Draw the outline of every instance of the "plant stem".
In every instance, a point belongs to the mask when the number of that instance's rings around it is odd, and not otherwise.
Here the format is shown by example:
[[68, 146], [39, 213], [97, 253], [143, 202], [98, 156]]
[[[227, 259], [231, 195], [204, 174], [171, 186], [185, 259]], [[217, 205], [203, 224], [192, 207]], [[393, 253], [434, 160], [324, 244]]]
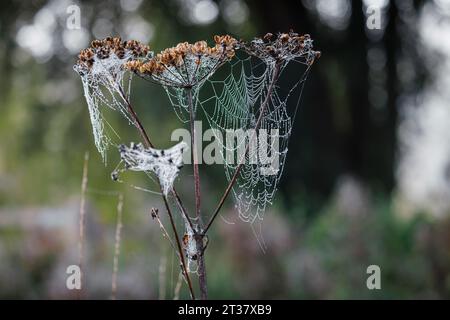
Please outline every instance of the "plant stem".
[[198, 220], [199, 226], [197, 230], [194, 229], [194, 237], [196, 242], [198, 270], [200, 292], [202, 301], [207, 299], [207, 291], [206, 268], [204, 258], [204, 252], [203, 235], [197, 232], [202, 232], [201, 207], [201, 201], [200, 182], [199, 169], [197, 155], [196, 130], [195, 129], [195, 113], [192, 95], [192, 88], [187, 88], [186, 90], [188, 98], [188, 106], [190, 113], [191, 146], [191, 151], [193, 167], [194, 179], [195, 200], [196, 216]]
[[119, 193], [118, 197], [117, 212], [117, 218], [115, 236], [114, 254], [113, 261], [113, 269], [111, 287], [111, 299], [116, 300], [117, 286], [118, 268], [119, 264], [120, 246], [121, 240], [121, 231], [123, 226], [122, 222], [123, 208], [123, 194]]
[[[211, 226], [221, 209], [232, 188], [235, 183], [240, 172], [244, 164], [246, 156], [249, 150], [250, 142], [246, 147], [245, 153], [234, 173], [218, 204], [214, 212], [206, 226], [203, 231], [203, 235], [205, 235]], [[269, 104], [272, 92], [279, 75], [281, 64], [280, 62], [277, 62], [274, 69], [272, 78], [268, 88], [267, 95], [260, 108], [260, 113], [254, 128], [255, 129], [254, 134], [256, 134], [256, 132], [259, 128], [264, 114]]]
[[201, 234], [196, 234], [195, 236], [194, 234], [196, 241], [196, 245], [197, 251], [201, 254], [199, 254], [197, 259], [198, 269], [199, 284], [200, 290], [201, 299], [203, 300], [207, 300], [208, 296], [207, 291], [207, 278], [204, 251], [205, 253], [204, 242], [203, 243], [204, 236]]
[[188, 100], [190, 115], [191, 144], [191, 151], [193, 167], [194, 178], [195, 200], [195, 205], [196, 215], [199, 219], [201, 214], [200, 209], [201, 203], [200, 184], [199, 169], [197, 155], [196, 131], [195, 128], [195, 112], [192, 99], [192, 89], [187, 89]]
[[[181, 244], [176, 226], [173, 217], [169, 204], [168, 204], [166, 196], [163, 194], [161, 184], [160, 187], [162, 194], [162, 198], [165, 205], [166, 210], [169, 217], [172, 229], [176, 240], [178, 252], [180, 259], [181, 264], [190, 292], [191, 298], [195, 300], [195, 297], [192, 285], [186, 265], [184, 257], [184, 253]], [[143, 126], [133, 108], [129, 100], [127, 99], [122, 87], [118, 87], [123, 98], [127, 105], [127, 107], [144, 142], [147, 147], [154, 147], [149, 138]], [[191, 224], [190, 219], [185, 210], [179, 197], [174, 188], [173, 189], [173, 193], [182, 212], [182, 213]]]
[[[119, 90], [121, 95], [127, 106], [128, 111], [129, 111], [137, 129], [140, 134], [143, 141], [146, 147], [155, 148], [149, 137], [145, 129], [139, 119], [131, 103], [124, 93], [123, 88], [119, 86]], [[173, 186], [172, 192], [176, 200], [176, 202], [181, 212], [192, 228], [193, 228], [192, 222], [175, 188]]]
[[86, 200], [86, 195], [88, 180], [88, 171], [89, 153], [90, 152], [86, 151], [84, 157], [83, 171], [81, 189], [81, 195], [79, 213], [79, 241], [78, 245], [79, 255], [79, 263], [78, 265], [80, 269], [81, 277], [81, 281], [80, 279], [81, 286], [80, 290], [77, 290], [77, 298], [80, 299], [82, 298], [84, 291], [85, 278], [84, 267], [84, 248], [85, 226], [85, 218], [86, 210], [85, 206]]
[[192, 299], [195, 300], [195, 296], [192, 285], [186, 265], [181, 243], [171, 211], [169, 205], [167, 201], [166, 196], [163, 195], [163, 198], [164, 202], [169, 218], [172, 228], [176, 242], [180, 258], [182, 270], [184, 274], [189, 288], [190, 294]]

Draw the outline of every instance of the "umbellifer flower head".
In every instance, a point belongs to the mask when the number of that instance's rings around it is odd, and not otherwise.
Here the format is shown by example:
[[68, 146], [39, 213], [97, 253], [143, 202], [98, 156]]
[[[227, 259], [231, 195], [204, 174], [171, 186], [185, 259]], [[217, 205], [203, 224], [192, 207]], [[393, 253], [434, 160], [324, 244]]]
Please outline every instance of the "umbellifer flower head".
[[198, 41], [193, 44], [186, 42], [180, 43], [174, 47], [165, 49], [149, 60], [141, 59], [137, 59], [129, 61], [125, 64], [125, 68], [138, 74], [146, 78], [149, 78], [165, 86], [188, 88], [201, 83], [209, 77], [225, 62], [234, 57], [238, 41], [229, 35], [219, 36], [214, 36], [215, 44], [213, 47], [209, 47], [206, 41]]
[[101, 69], [110, 68], [115, 69], [122, 66], [122, 65], [129, 60], [147, 56], [149, 51], [149, 47], [135, 40], [126, 41], [122, 41], [120, 37], [108, 37], [102, 40], [94, 40], [89, 48], [83, 49], [78, 56], [78, 60], [74, 67], [75, 70], [82, 76], [86, 75], [93, 72], [100, 71], [95, 69]]
[[84, 94], [88, 105], [93, 131], [95, 143], [104, 160], [106, 160], [106, 151], [111, 141], [105, 131], [104, 121], [100, 106], [104, 105], [121, 113], [131, 122], [127, 109], [126, 95], [129, 91], [125, 86], [123, 79], [127, 71], [124, 67], [125, 63], [130, 60], [144, 57], [149, 53], [149, 48], [136, 40], [124, 41], [117, 37], [109, 37], [102, 40], [96, 40], [92, 41], [91, 46], [81, 51], [78, 57], [78, 60], [74, 66], [74, 70], [80, 75], [83, 85]]
[[313, 41], [308, 34], [300, 35], [291, 30], [289, 33], [280, 33], [276, 35], [269, 33], [261, 38], [256, 38], [248, 43], [241, 43], [242, 46], [247, 53], [257, 57], [264, 61], [268, 64], [272, 64], [276, 62], [288, 62], [294, 59], [302, 59], [304, 63], [311, 65], [316, 58], [320, 57], [320, 51], [313, 51]]

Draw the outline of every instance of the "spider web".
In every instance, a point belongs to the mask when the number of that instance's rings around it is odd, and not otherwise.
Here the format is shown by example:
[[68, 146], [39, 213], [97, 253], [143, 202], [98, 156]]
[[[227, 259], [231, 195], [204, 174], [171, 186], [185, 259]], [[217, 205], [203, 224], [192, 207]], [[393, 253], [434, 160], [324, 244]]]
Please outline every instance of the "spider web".
[[[193, 55], [186, 55], [183, 66], [179, 68], [173, 67], [167, 68], [166, 77], [169, 80], [164, 80], [163, 84], [169, 81], [174, 84], [178, 83], [182, 85], [190, 83], [196, 83], [191, 87], [193, 101], [197, 101], [199, 92], [202, 87], [212, 75], [217, 68], [223, 64], [223, 62], [212, 57], [204, 56], [199, 60]], [[177, 116], [182, 123], [185, 123], [189, 122], [189, 103], [185, 88], [175, 85], [163, 85], [172, 106]], [[195, 102], [194, 107], [194, 111], [196, 111], [197, 104]]]
[[84, 94], [88, 107], [95, 144], [105, 163], [107, 158], [107, 151], [110, 145], [117, 145], [113, 142], [114, 137], [121, 138], [105, 118], [105, 108], [117, 111], [127, 119], [129, 123], [135, 125], [128, 110], [127, 101], [130, 101], [132, 74], [127, 72], [122, 65], [131, 58], [131, 53], [127, 52], [123, 58], [119, 58], [115, 53], [111, 53], [109, 57], [105, 59], [95, 59], [92, 67], [89, 71], [83, 70], [77, 65], [74, 68], [81, 76]]
[[[280, 77], [268, 97], [270, 84], [275, 73], [275, 62], [267, 59], [263, 60], [247, 55], [237, 57], [223, 66], [216, 76], [208, 79], [199, 87], [194, 96], [195, 108], [201, 110], [210, 126], [214, 131], [214, 137], [219, 145], [226, 178], [229, 183], [241, 162], [243, 164], [232, 190], [240, 220], [249, 223], [263, 251], [265, 246], [262, 236], [261, 229], [265, 211], [272, 203], [281, 178], [288, 150], [288, 142], [291, 135], [293, 122], [299, 106], [304, 84], [310, 68], [309, 58], [301, 57], [286, 60], [280, 67]], [[179, 119], [183, 122], [189, 121], [187, 106], [182, 94], [170, 89], [166, 89], [170, 101]], [[262, 111], [259, 130], [254, 130]], [[286, 70], [288, 63], [293, 67]], [[263, 111], [261, 107], [266, 104]], [[221, 74], [225, 76], [220, 79]]]
[[[166, 196], [172, 190], [174, 182], [180, 170], [183, 166], [183, 161], [182, 157], [183, 153], [188, 147], [186, 143], [182, 141], [176, 145], [168, 149], [162, 149], [146, 148], [140, 143], [136, 144], [132, 142], [129, 147], [123, 144], [119, 146], [119, 150], [121, 161], [113, 172], [112, 175], [113, 180], [118, 180], [118, 174], [127, 170], [144, 172], [148, 174], [151, 172], [155, 174], [158, 178], [164, 195]], [[124, 165], [124, 169], [118, 169], [123, 161]]]

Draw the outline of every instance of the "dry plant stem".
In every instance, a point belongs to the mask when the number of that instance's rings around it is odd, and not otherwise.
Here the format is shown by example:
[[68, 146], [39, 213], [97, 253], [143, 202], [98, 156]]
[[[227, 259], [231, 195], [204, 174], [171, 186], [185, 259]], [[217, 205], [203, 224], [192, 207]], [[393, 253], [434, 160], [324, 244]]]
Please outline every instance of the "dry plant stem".
[[84, 240], [85, 218], [85, 209], [86, 195], [88, 179], [88, 168], [89, 154], [86, 150], [84, 157], [83, 174], [82, 178], [81, 191], [81, 195], [79, 213], [79, 241], [78, 245], [79, 253], [79, 263], [78, 265], [80, 269], [81, 277], [80, 282], [81, 286], [81, 290], [77, 290], [78, 294], [77, 293], [77, 298], [81, 300], [84, 280], [83, 263], [84, 265]]
[[[178, 248], [180, 247], [177, 242], [177, 247], [176, 247], [163, 224], [159, 217], [159, 213], [156, 213], [155, 217], [157, 220], [164, 237], [168, 240], [174, 251], [179, 252]], [[187, 274], [187, 270], [186, 265], [184, 261], [184, 257], [179, 257], [181, 263], [181, 267], [182, 269], [180, 274]], [[185, 277], [186, 281], [188, 284], [190, 292], [192, 299], [196, 299], [193, 291], [191, 282], [190, 277]], [[177, 237], [178, 243], [179, 241]]]
[[[244, 156], [235, 171], [231, 179], [214, 212], [206, 226], [203, 232], [204, 236], [211, 226], [221, 209], [232, 188], [235, 183], [245, 161], [245, 157], [248, 153], [250, 144], [247, 144]], [[269, 105], [272, 92], [276, 82], [278, 80], [281, 64], [279, 60], [275, 66], [274, 71], [267, 93], [267, 95], [260, 109], [260, 113], [255, 126], [255, 135], [261, 124], [262, 119], [268, 105]]]
[[[168, 204], [166, 196], [162, 193], [162, 198], [171, 223], [171, 225], [176, 240], [178, 252], [184, 275], [189, 288], [190, 294], [192, 299], [195, 299], [195, 297], [192, 285], [186, 265], [183, 252], [180, 241], [178, 233], [169, 204]], [[150, 140], [145, 130], [133, 108], [129, 100], [127, 99], [122, 87], [118, 87], [123, 98], [127, 105], [128, 111], [129, 111], [144, 142], [147, 147], [154, 147]], [[190, 219], [186, 212], [184, 211], [184, 207], [180, 206], [182, 211], [187, 220], [190, 221]], [[177, 200], [177, 203], [181, 204], [181, 200], [178, 196], [174, 189], [174, 194]], [[160, 188], [162, 190], [161, 185]]]
[[175, 251], [177, 251], [177, 249], [172, 240], [169, 234], [163, 224], [159, 217], [159, 213], [158, 215], [157, 213], [155, 218], [156, 218], [160, 228], [163, 234], [163, 238], [164, 236], [168, 241], [171, 246], [174, 250]]
[[[195, 128], [195, 113], [193, 101], [192, 96], [192, 88], [186, 89], [188, 98], [188, 106], [190, 113], [191, 144], [191, 150], [194, 175], [195, 198], [196, 214], [198, 221], [199, 226], [198, 230], [200, 233], [202, 229], [201, 210], [201, 201], [200, 182], [199, 169], [197, 155], [196, 133]], [[207, 299], [207, 291], [206, 268], [204, 258], [204, 254], [203, 235], [197, 234], [197, 230], [193, 229], [196, 243], [197, 252], [199, 253], [197, 257], [199, 284], [201, 297], [202, 301]]]
[[190, 278], [187, 269], [183, 252], [180, 239], [176, 228], [172, 213], [171, 212], [169, 205], [165, 196], [163, 196], [164, 203], [167, 211], [172, 228], [174, 235], [181, 263], [182, 270], [184, 274], [189, 288], [190, 294], [192, 299], [195, 300], [195, 296]]
[[198, 259], [197, 257], [198, 271], [199, 283], [201, 299], [206, 301], [208, 297], [207, 292], [207, 278], [206, 271], [204, 250], [203, 235], [197, 234], [198, 235], [194, 235], [194, 236], [196, 240], [197, 252], [199, 252]]
[[179, 208], [180, 208], [180, 210], [184, 216], [185, 219], [193, 230], [194, 230], [194, 227], [192, 222], [190, 218], [187, 214], [187, 211], [177, 193], [175, 189], [173, 188], [172, 192]]
[[[129, 111], [141, 136], [146, 147], [154, 148], [153, 142], [152, 144], [147, 133], [139, 119], [130, 102], [126, 96], [121, 86], [119, 86], [119, 91], [122, 97], [126, 103]], [[172, 188], [172, 192], [176, 200], [176, 202], [181, 212], [192, 228], [193, 228], [192, 222], [186, 211], [178, 194], [174, 188]]]
[[194, 175], [195, 200], [196, 217], [200, 220], [201, 214], [200, 210], [201, 202], [200, 184], [199, 169], [197, 155], [196, 133], [195, 128], [195, 113], [192, 96], [192, 89], [188, 88], [187, 91], [190, 116], [191, 143], [191, 151]]
[[115, 244], [114, 251], [113, 266], [113, 270], [111, 288], [111, 299], [114, 300], [116, 299], [117, 285], [118, 267], [120, 251], [121, 233], [122, 227], [123, 199], [123, 194], [119, 193], [118, 199], [117, 210], [117, 219], [115, 235]]

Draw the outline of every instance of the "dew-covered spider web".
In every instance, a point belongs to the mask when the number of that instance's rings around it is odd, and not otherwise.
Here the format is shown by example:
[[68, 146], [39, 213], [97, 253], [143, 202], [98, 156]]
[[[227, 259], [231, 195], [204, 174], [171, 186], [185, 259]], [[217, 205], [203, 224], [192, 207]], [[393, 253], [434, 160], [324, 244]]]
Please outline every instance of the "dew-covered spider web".
[[[272, 203], [281, 178], [288, 150], [288, 142], [291, 135], [293, 122], [299, 106], [303, 88], [311, 63], [309, 56], [284, 61], [279, 70], [278, 79], [271, 89], [275, 71], [275, 62], [268, 60], [262, 60], [244, 53], [224, 65], [213, 77], [207, 79], [194, 94], [195, 109], [202, 112], [209, 125], [213, 129], [215, 140], [218, 144], [225, 171], [226, 178], [229, 183], [239, 166], [241, 167], [232, 191], [239, 219], [249, 223], [264, 251], [265, 245], [262, 237], [261, 228], [265, 211]], [[169, 99], [177, 115], [182, 122], [190, 121], [184, 94], [167, 88]]]
[[120, 138], [116, 132], [106, 119], [105, 114], [107, 109], [118, 111], [128, 120], [130, 124], [134, 124], [128, 109], [128, 102], [130, 101], [132, 74], [123, 69], [123, 64], [130, 59], [132, 53], [127, 53], [120, 59], [116, 54], [112, 53], [107, 58], [99, 59], [95, 59], [91, 69], [87, 70], [77, 65], [74, 68], [81, 76], [84, 93], [88, 106], [95, 144], [106, 164], [107, 152], [110, 145], [116, 145], [115, 138]]
[[[118, 174], [126, 170], [146, 172], [148, 176], [151, 173], [155, 174], [158, 178], [163, 194], [166, 195], [172, 190], [174, 181], [183, 165], [183, 151], [189, 148], [186, 143], [182, 141], [176, 145], [168, 149], [162, 149], [146, 148], [140, 143], [136, 144], [132, 142], [129, 147], [123, 144], [119, 146], [119, 150], [121, 161], [113, 172], [112, 175], [113, 180], [118, 180]], [[124, 164], [124, 169], [120, 168], [122, 163]]]

